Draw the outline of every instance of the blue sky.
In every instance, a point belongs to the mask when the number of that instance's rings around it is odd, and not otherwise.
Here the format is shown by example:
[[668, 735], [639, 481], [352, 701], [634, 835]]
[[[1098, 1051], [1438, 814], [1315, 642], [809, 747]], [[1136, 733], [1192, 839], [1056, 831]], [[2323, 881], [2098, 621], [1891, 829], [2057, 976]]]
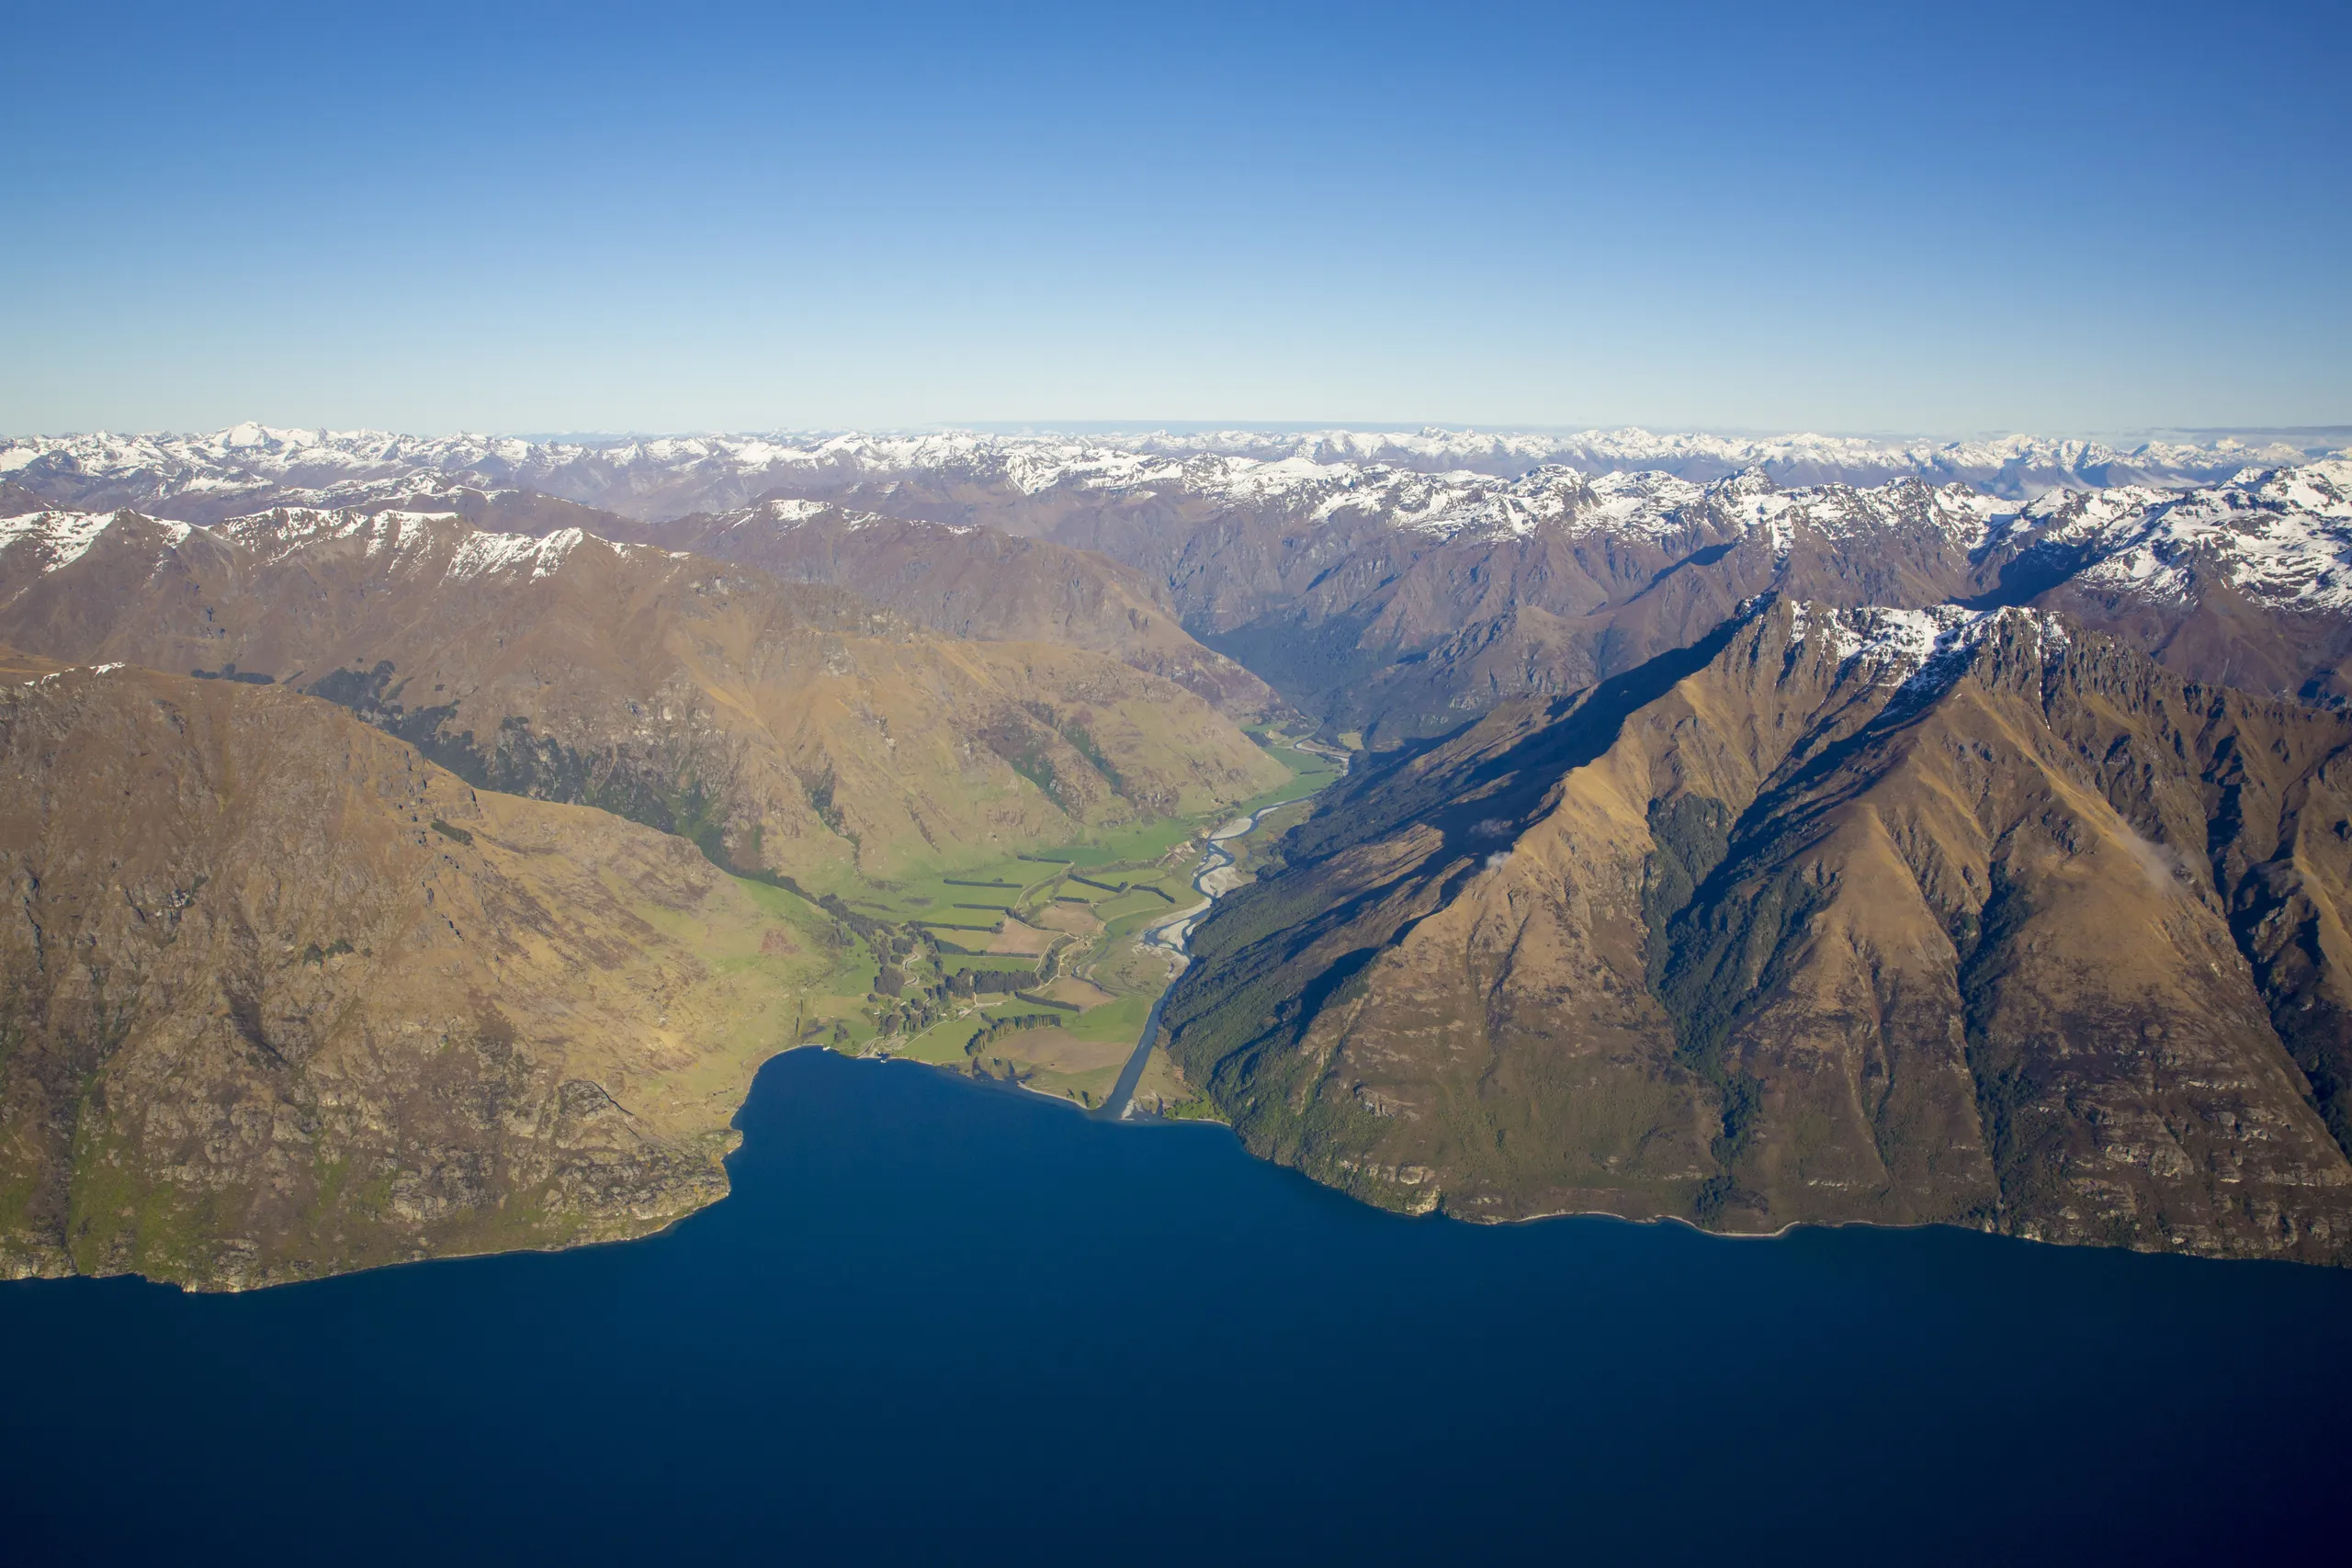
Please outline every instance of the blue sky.
[[70, 6], [17, 3], [4, 21], [15, 61], [0, 113], [11, 222], [0, 256], [0, 431], [196, 428], [242, 420], [416, 430], [663, 430], [1102, 420], [1360, 421], [1972, 433], [2352, 422], [2352, 6]]

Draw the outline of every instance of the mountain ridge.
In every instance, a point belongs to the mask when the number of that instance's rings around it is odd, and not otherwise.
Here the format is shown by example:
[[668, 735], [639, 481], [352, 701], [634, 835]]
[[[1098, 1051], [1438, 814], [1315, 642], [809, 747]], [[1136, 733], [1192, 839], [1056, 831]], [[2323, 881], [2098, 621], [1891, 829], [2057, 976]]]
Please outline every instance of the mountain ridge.
[[342, 702], [482, 786], [602, 806], [693, 838], [736, 870], [790, 874], [820, 887], [1066, 840], [1108, 822], [1210, 810], [1268, 788], [1281, 767], [1190, 691], [1105, 655], [1046, 643], [955, 641], [847, 592], [648, 545], [613, 544], [569, 528], [541, 537], [482, 533], [452, 514], [282, 510], [209, 527], [134, 514], [38, 514], [0, 525], [0, 640], [60, 659], [288, 680]]
[[478, 791], [333, 705], [285, 690], [109, 664], [81, 668], [0, 648], [0, 1275], [139, 1273], [203, 1288], [240, 1289], [429, 1256], [560, 1246], [646, 1234], [725, 1194], [732, 1115], [758, 1064], [797, 1039], [797, 998], [830, 964], [820, 919], [762, 905], [682, 840], [598, 811]]
[[1358, 780], [1274, 847], [1282, 864], [1204, 919], [1167, 1010], [1170, 1052], [1259, 1151], [1379, 1203], [1486, 1220], [1590, 1210], [1751, 1233], [1804, 1222], [1956, 1223], [2052, 1240], [2344, 1262], [2352, 1253], [2352, 1109], [2345, 1099], [2352, 719], [2184, 682], [2112, 640], [2030, 610], [1871, 612], [1767, 600], [1706, 639], [1573, 699], [1523, 699]]
[[918, 472], [962, 472], [978, 480], [1001, 479], [1028, 492], [1066, 484], [1169, 482], [1196, 460], [1240, 469], [1348, 466], [1425, 472], [1466, 471], [1513, 479], [1548, 464], [1592, 474], [1648, 468], [1704, 482], [1755, 467], [1785, 482], [1879, 482], [1907, 475], [1962, 481], [2018, 498], [2069, 484], [2212, 482], [2250, 465], [2290, 466], [2312, 455], [2290, 445], [2148, 443], [2126, 452], [2093, 441], [2015, 436], [1979, 442], [1888, 441], [1804, 434], [1769, 438], [1657, 434], [1633, 427], [1564, 436], [1430, 430], [1414, 435], [1342, 431], [1106, 435], [717, 435], [629, 438], [596, 445], [476, 435], [417, 437], [386, 432], [280, 429], [251, 423], [190, 435], [87, 435], [0, 438], [0, 474], [63, 505], [158, 507], [199, 522], [270, 503], [334, 504], [351, 498], [291, 492], [418, 476], [458, 477], [487, 489], [525, 489], [647, 519], [753, 504], [776, 489]]
[[[1067, 557], [1055, 569], [1098, 593], [1161, 603], [1209, 653], [1143, 651], [1137, 667], [1170, 672], [1217, 702], [1265, 705], [1260, 675], [1335, 733], [1360, 729], [1378, 744], [1435, 732], [1503, 697], [1571, 689], [1699, 635], [1743, 597], [1770, 589], [1849, 603], [2057, 602], [2195, 675], [2331, 701], [2342, 685], [2344, 606], [2272, 592], [2293, 580], [2339, 575], [2346, 462], [2285, 446], [2148, 444], [2132, 457], [2093, 443], [2013, 438], [1976, 444], [1651, 435], [1642, 431], [1527, 437], [1462, 433], [1237, 432], [1074, 438], [973, 434], [663, 437], [594, 446], [250, 428], [185, 438], [62, 438], [0, 443], [0, 468], [21, 491], [143, 504], [193, 522], [220, 522], [245, 503], [443, 510], [532, 534], [567, 524], [618, 539], [720, 542], [724, 528], [693, 518], [752, 515], [797, 505], [1026, 538], [1104, 556], [1143, 575], [1143, 584]], [[905, 597], [899, 607], [952, 631], [970, 626], [903, 571], [874, 578]], [[2143, 603], [2159, 591], [2215, 606], [2183, 637], [2153, 621]], [[1871, 558], [1891, 551], [1938, 555], [1893, 592]], [[1793, 533], [1807, 536], [1816, 570], [1780, 573]], [[1520, 585], [1510, 598], [1447, 581], [1497, 571]], [[1009, 547], [950, 546], [973, 561]]]

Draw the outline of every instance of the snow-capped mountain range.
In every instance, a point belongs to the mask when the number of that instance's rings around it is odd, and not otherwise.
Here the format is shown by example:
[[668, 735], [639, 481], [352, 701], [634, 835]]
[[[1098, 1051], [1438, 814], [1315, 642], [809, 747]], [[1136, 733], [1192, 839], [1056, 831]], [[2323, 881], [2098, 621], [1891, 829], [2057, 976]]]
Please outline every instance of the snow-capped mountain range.
[[2338, 457], [2278, 470], [2249, 470], [2222, 484], [2172, 493], [2138, 486], [2049, 495], [2025, 508], [2017, 522], [2044, 546], [2078, 550], [2086, 561], [2076, 579], [2085, 585], [2159, 604], [2186, 604], [2194, 597], [2194, 573], [2200, 566], [2213, 570], [2248, 599], [2274, 608], [2340, 615], [2352, 610], [2352, 460]]
[[2290, 446], [2147, 445], [2125, 452], [2093, 442], [2019, 436], [1974, 443], [1891, 442], [1804, 434], [1763, 439], [1618, 430], [1563, 436], [1455, 431], [1168, 434], [1080, 436], [974, 434], [696, 435], [595, 444], [459, 434], [444, 438], [245, 425], [198, 434], [24, 436], [0, 440], [0, 476], [56, 504], [89, 511], [121, 506], [206, 523], [272, 504], [379, 504], [458, 487], [527, 490], [645, 521], [747, 505], [774, 493], [809, 493], [916, 475], [1020, 493], [1156, 490], [1241, 502], [1410, 486], [1416, 475], [1430, 482], [1430, 498], [1476, 492], [1479, 479], [1515, 479], [1548, 468], [1589, 475], [1645, 471], [1701, 482], [1755, 469], [1784, 486], [1833, 481], [1869, 486], [1912, 477], [2022, 501], [2055, 489], [2135, 485], [2175, 490], [2223, 479], [2249, 467], [2290, 467], [2307, 455]]
[[2307, 461], [2293, 448], [2151, 445], [2125, 453], [2095, 443], [2017, 436], [1993, 442], [1900, 444], [1805, 434], [1762, 440], [1620, 430], [1560, 436], [1431, 429], [1415, 433], [1229, 431], [1084, 437], [974, 434], [673, 437], [605, 445], [272, 428], [250, 423], [208, 434], [36, 437], [0, 439], [0, 477], [74, 514], [42, 524], [61, 551], [113, 507], [211, 524], [271, 506], [443, 513], [460, 490], [526, 489], [639, 519], [740, 506], [759, 493], [874, 488], [905, 476], [993, 487], [1024, 498], [1062, 491], [1128, 496], [1170, 494], [1223, 506], [1273, 507], [1304, 524], [1380, 521], [1435, 544], [1464, 534], [1527, 534], [1540, 527], [1658, 540], [1683, 531], [1700, 508], [1765, 532], [1782, 551], [1797, 527], [1846, 536], [1903, 521], [1928, 523], [1969, 550], [1994, 539], [2066, 546], [2082, 553], [2084, 581], [2154, 599], [2182, 596], [2186, 561], [2207, 559], [2253, 598], [2308, 609], [2352, 607], [2352, 458]]
[[[29, 568], [27, 577], [61, 572], [83, 558], [117, 525], [143, 531], [158, 566], [196, 536], [235, 549], [243, 559], [262, 567], [309, 547], [348, 541], [386, 582], [420, 566], [454, 581], [515, 571], [534, 580], [550, 575], [571, 552], [593, 538], [576, 527], [539, 536], [478, 530], [452, 513], [429, 512], [281, 509], [207, 525], [125, 516], [121, 512], [44, 512], [0, 519], [0, 561]], [[681, 554], [642, 545], [597, 540], [623, 556]]]
[[[395, 555], [433, 519], [466, 521], [460, 571], [542, 570], [586, 538], [694, 553], [850, 590], [956, 636], [1074, 639], [1232, 705], [1271, 702], [1259, 676], [1303, 708], [1347, 727], [1404, 716], [1429, 734], [1510, 694], [1569, 690], [1704, 635], [1742, 600], [1761, 591], [1909, 614], [2032, 603], [2130, 638], [2188, 675], [2315, 701], [2352, 702], [2352, 457], [2217, 446], [2113, 452], [2076, 442], [1903, 447], [1806, 436], [1760, 444], [1620, 432], [1561, 440], [1463, 433], [1168, 435], [1078, 439], [981, 434], [687, 437], [604, 446], [243, 428], [200, 436], [74, 437], [0, 443], [0, 562], [19, 583], [79, 558], [120, 508], [158, 520], [175, 545], [191, 525], [264, 553], [291, 530], [348, 537]], [[1734, 457], [1756, 459], [1735, 472], [1698, 477]], [[1857, 477], [1796, 478], [1809, 465]], [[2132, 483], [2089, 482], [2129, 467]], [[2029, 470], [2067, 482], [2011, 483]], [[1419, 683], [1409, 703], [1385, 688]]]

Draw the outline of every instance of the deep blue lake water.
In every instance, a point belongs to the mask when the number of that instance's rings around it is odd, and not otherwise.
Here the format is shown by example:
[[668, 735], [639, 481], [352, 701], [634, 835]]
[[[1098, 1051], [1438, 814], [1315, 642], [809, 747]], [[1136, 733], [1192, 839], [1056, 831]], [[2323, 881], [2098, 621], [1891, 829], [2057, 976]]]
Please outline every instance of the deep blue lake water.
[[0, 1329], [12, 1353], [0, 1424], [6, 1554], [16, 1562], [178, 1557], [375, 1562], [784, 1560], [1854, 1562], [2248, 1561], [2295, 1548], [2346, 1561], [2352, 1272], [2041, 1247], [1956, 1232], [1812, 1232], [1768, 1243], [1588, 1219], [1495, 1230], [1383, 1215], [1248, 1157], [1220, 1128], [1100, 1124], [1060, 1106], [903, 1064], [857, 1063], [810, 1050], [772, 1063], [748, 1102], [732, 1198], [654, 1239], [579, 1252], [427, 1264], [237, 1297], [193, 1296], [129, 1280], [0, 1285]]

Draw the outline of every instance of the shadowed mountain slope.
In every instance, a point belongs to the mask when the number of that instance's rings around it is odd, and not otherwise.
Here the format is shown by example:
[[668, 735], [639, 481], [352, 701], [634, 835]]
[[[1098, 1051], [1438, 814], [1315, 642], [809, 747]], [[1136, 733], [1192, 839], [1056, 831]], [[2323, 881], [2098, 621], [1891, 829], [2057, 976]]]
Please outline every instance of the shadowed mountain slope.
[[917, 473], [835, 487], [838, 499], [893, 513], [999, 525], [1108, 553], [1166, 582], [1187, 626], [1340, 730], [1360, 729], [1375, 748], [1442, 732], [1511, 696], [1568, 694], [1699, 638], [1756, 592], [1842, 605], [2047, 604], [2126, 639], [2187, 677], [2335, 701], [2352, 639], [2352, 601], [2341, 564], [2352, 544], [2352, 469], [2340, 458], [2246, 473], [2199, 489], [2055, 491], [2027, 502], [1908, 477], [1867, 489], [1833, 481], [1786, 489], [1759, 469], [1702, 484], [1656, 472], [1589, 474], [1546, 468], [1509, 479], [1284, 462], [1243, 468], [1204, 457], [1170, 475], [1055, 482]]
[[1352, 781], [1279, 846], [1287, 867], [1235, 895], [1204, 921], [1167, 1013], [1173, 1055], [1258, 1149], [1376, 1201], [1490, 1220], [1587, 1209], [1757, 1232], [1801, 1222], [1961, 1223], [2053, 1240], [2343, 1261], [2352, 1257], [2352, 718], [2184, 682], [2139, 655], [2035, 613], [1841, 611], [1778, 601], [1575, 699], [1507, 704], [1462, 733]]

